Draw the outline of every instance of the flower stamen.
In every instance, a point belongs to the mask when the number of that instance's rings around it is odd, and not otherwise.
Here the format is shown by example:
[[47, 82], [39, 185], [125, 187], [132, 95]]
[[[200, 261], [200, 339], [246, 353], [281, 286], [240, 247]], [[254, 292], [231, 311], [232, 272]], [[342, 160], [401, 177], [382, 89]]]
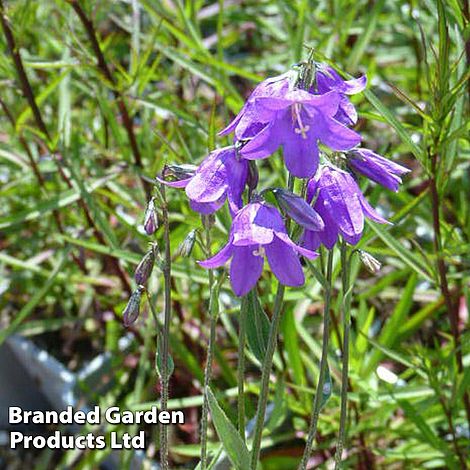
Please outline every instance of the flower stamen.
[[294, 128], [295, 133], [297, 134], [301, 134], [303, 139], [307, 139], [307, 132], [309, 131], [310, 127], [309, 125], [304, 125], [302, 121], [301, 114], [301, 106], [299, 103], [295, 103], [292, 107], [292, 117], [295, 124], [296, 121], [298, 125], [299, 126]]
[[253, 250], [253, 255], [256, 256], [264, 257], [266, 253], [265, 254], [265, 250], [264, 246], [259, 246], [257, 249]]

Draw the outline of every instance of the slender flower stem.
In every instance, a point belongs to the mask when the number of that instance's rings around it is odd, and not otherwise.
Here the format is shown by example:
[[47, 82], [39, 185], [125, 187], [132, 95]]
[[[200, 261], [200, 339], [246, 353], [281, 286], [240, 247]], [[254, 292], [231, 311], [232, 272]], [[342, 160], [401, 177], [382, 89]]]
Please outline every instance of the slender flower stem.
[[[203, 397], [203, 401], [201, 421], [201, 457], [201, 470], [207, 469], [207, 441], [208, 419], [208, 411], [209, 409], [207, 392], [209, 388], [212, 374], [212, 365], [213, 355], [216, 337], [216, 326], [218, 315], [218, 298], [217, 291], [214, 280], [214, 274], [212, 270], [208, 270], [210, 296], [209, 303], [210, 327], [209, 341], [207, 351], [206, 362], [204, 372]], [[205, 239], [205, 245], [206, 257], [209, 258], [211, 254], [211, 241], [209, 221], [204, 220], [206, 241]]]
[[[260, 393], [258, 401], [255, 426], [253, 436], [253, 441], [251, 453], [251, 461], [250, 470], [256, 470], [257, 468], [261, 445], [261, 441], [269, 390], [269, 382], [274, 354], [277, 344], [277, 338], [280, 322], [282, 310], [285, 287], [279, 283], [274, 304], [267, 346], [265, 356], [262, 367], [262, 373]], [[288, 190], [293, 191], [295, 182], [295, 178], [289, 174], [288, 181]], [[286, 220], [286, 227], [288, 231], [290, 227], [290, 220]]]
[[342, 368], [341, 398], [340, 413], [340, 426], [338, 439], [336, 448], [335, 461], [335, 470], [341, 468], [342, 454], [346, 437], [347, 401], [349, 378], [348, 374], [349, 370], [349, 347], [350, 325], [350, 301], [351, 297], [350, 286], [350, 264], [347, 255], [346, 243], [342, 240], [341, 251], [342, 285], [343, 297], [343, 345]]
[[256, 422], [253, 437], [253, 442], [251, 454], [251, 470], [256, 470], [257, 468], [260, 451], [262, 433], [268, 397], [270, 376], [273, 360], [273, 358], [277, 343], [277, 338], [280, 322], [282, 310], [284, 293], [285, 290], [283, 285], [279, 283], [274, 305], [273, 314], [265, 356], [263, 363], [261, 385], [256, 417]]
[[246, 331], [246, 320], [247, 310], [252, 294], [251, 292], [242, 298], [241, 304], [239, 322], [239, 334], [238, 357], [237, 379], [238, 381], [238, 430], [243, 441], [245, 441], [245, 405], [244, 386], [245, 364], [245, 353]]
[[[160, 376], [161, 394], [161, 411], [167, 411], [169, 391], [169, 370], [168, 366], [169, 346], [169, 331], [171, 315], [171, 260], [170, 241], [169, 226], [168, 209], [164, 184], [160, 188], [162, 199], [162, 220], [164, 228], [164, 264], [163, 268], [164, 286], [164, 316], [162, 354], [162, 368]], [[169, 466], [168, 461], [168, 426], [164, 424], [160, 424], [160, 465], [163, 470], [168, 470]]]
[[317, 431], [317, 427], [322, 404], [323, 390], [328, 364], [327, 358], [329, 342], [330, 310], [332, 287], [333, 257], [333, 249], [328, 252], [326, 275], [326, 282], [324, 308], [323, 321], [323, 331], [322, 350], [320, 362], [320, 368], [318, 381], [311, 417], [311, 423], [303, 456], [299, 466], [299, 470], [305, 470], [307, 466], [312, 450]]

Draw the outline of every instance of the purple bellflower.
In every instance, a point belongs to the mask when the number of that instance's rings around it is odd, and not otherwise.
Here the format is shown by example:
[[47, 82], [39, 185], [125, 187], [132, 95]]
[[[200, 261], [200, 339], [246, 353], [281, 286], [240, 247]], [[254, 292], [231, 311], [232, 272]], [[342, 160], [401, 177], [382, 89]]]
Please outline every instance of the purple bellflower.
[[360, 173], [375, 182], [397, 193], [399, 185], [402, 181], [400, 176], [409, 172], [409, 169], [373, 152], [367, 149], [358, 148], [348, 153], [348, 165], [354, 170]]
[[226, 135], [234, 132], [236, 141], [247, 139], [253, 137], [265, 127], [269, 121], [270, 114], [263, 116], [262, 111], [256, 102], [258, 97], [282, 97], [289, 91], [293, 78], [292, 72], [288, 72], [281, 75], [269, 78], [263, 81], [257, 85], [240, 111], [231, 123], [218, 134], [221, 135]]
[[228, 198], [230, 211], [235, 214], [242, 206], [242, 195], [246, 184], [248, 173], [248, 166], [249, 162], [241, 158], [238, 158], [234, 147], [230, 146], [215, 150], [201, 163], [192, 176], [176, 181], [170, 181], [158, 180], [167, 185], [176, 188], [184, 188], [189, 199], [192, 209], [203, 214], [209, 214], [214, 212], [220, 208]]
[[332, 67], [321, 64], [316, 73], [316, 89], [310, 89], [312, 93], [324, 94], [334, 90], [340, 94], [340, 101], [335, 119], [345, 125], [356, 125], [358, 117], [355, 107], [345, 95], [352, 95], [360, 93], [365, 89], [367, 82], [366, 76], [364, 75], [356, 79], [344, 80]]
[[341, 97], [337, 92], [330, 92], [323, 95], [313, 95], [303, 90], [291, 90], [281, 97], [269, 97], [261, 96], [256, 99], [256, 109], [260, 117], [259, 121], [270, 121], [239, 151], [243, 157], [251, 160], [265, 158], [275, 152], [279, 146], [283, 147], [286, 166], [292, 175], [302, 178], [310, 177], [316, 173], [319, 161], [319, 141], [334, 150], [350, 150], [360, 143], [362, 137], [333, 118], [337, 112]]
[[389, 223], [372, 208], [366, 200], [353, 176], [347, 172], [330, 165], [323, 165], [316, 176], [309, 181], [307, 189], [307, 202], [314, 200], [314, 208], [322, 218], [325, 224], [325, 230], [317, 232], [306, 230], [303, 236], [303, 246], [311, 250], [316, 250], [322, 243], [330, 250], [337, 241], [338, 235], [342, 235], [345, 241], [353, 245], [357, 244], [361, 238], [364, 227], [364, 221], [366, 217], [378, 223]]
[[298, 254], [314, 260], [318, 254], [297, 245], [289, 238], [281, 216], [277, 209], [270, 205], [260, 202], [254, 202], [247, 205], [237, 213], [233, 220], [228, 243], [214, 257], [198, 263], [204, 268], [216, 268], [222, 266], [231, 258], [230, 277], [233, 290], [237, 296], [246, 295], [256, 284], [262, 273], [265, 255], [274, 274], [281, 283], [288, 286], [300, 286], [304, 284], [305, 278]]

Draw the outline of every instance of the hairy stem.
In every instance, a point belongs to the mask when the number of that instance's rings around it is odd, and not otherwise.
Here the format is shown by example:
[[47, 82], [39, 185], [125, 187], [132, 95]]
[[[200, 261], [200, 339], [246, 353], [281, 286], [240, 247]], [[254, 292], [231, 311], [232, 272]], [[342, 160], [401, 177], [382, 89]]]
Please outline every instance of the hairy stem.
[[[164, 286], [164, 322], [162, 335], [163, 339], [162, 348], [162, 368], [160, 376], [161, 394], [161, 411], [167, 411], [169, 392], [169, 370], [168, 366], [169, 346], [169, 332], [171, 316], [171, 260], [170, 241], [169, 224], [168, 209], [165, 188], [162, 184], [160, 188], [162, 199], [162, 221], [164, 229], [164, 264], [163, 268]], [[160, 424], [160, 465], [163, 470], [168, 470], [169, 466], [168, 461], [168, 426], [164, 424]]]
[[333, 258], [333, 249], [328, 252], [326, 275], [326, 282], [323, 321], [323, 329], [322, 350], [320, 362], [320, 368], [319, 375], [314, 402], [310, 421], [310, 425], [305, 448], [302, 459], [299, 465], [299, 470], [305, 470], [312, 451], [314, 441], [316, 436], [318, 423], [322, 402], [323, 390], [328, 364], [327, 358], [329, 342], [330, 310], [332, 286]]
[[343, 292], [342, 306], [343, 326], [343, 343], [342, 366], [341, 395], [340, 414], [340, 425], [335, 457], [335, 469], [341, 468], [342, 454], [346, 437], [347, 413], [347, 401], [349, 381], [349, 347], [350, 325], [350, 302], [351, 298], [350, 285], [350, 264], [347, 255], [347, 251], [346, 244], [343, 239], [341, 247], [342, 290]]

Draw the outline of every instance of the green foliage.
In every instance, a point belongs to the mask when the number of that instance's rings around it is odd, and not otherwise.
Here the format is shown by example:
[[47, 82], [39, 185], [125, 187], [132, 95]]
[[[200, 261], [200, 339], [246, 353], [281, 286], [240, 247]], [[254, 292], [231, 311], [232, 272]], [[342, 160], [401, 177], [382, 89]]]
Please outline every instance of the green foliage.
[[[102, 372], [99, 388], [80, 384], [89, 403], [146, 409], [159, 402], [155, 361], [158, 334], [147, 300], [143, 300], [141, 317], [128, 332], [120, 319], [132, 286], [132, 273], [148, 246], [141, 224], [148, 197], [144, 189], [167, 162], [198, 164], [210, 148], [229, 142], [215, 135], [241, 107], [250, 90], [261, 78], [282, 72], [305, 56], [304, 43], [315, 48], [316, 58], [329, 61], [351, 75], [367, 72], [368, 91], [355, 97], [364, 144], [413, 169], [399, 194], [367, 186], [367, 197], [391, 219], [393, 226], [368, 225], [360, 245], [380, 260], [384, 268], [373, 277], [353, 258], [353, 275], [350, 383], [350, 417], [345, 468], [462, 468], [470, 445], [464, 398], [470, 387], [470, 337], [464, 332], [456, 349], [438, 265], [444, 262], [450, 294], [459, 318], [459, 331], [467, 330], [470, 295], [470, 213], [469, 64], [465, 52], [469, 39], [469, 20], [463, 1], [343, 0], [184, 1], [78, 2], [92, 21], [111, 79], [98, 62], [89, 37], [69, 1], [2, 1], [45, 129], [41, 127], [24, 91], [4, 35], [0, 33], [1, 54], [0, 223], [0, 344], [15, 332], [28, 336], [75, 372], [103, 351], [111, 355], [110, 369]], [[296, 468], [303, 443], [318, 376], [322, 337], [321, 320], [325, 276], [324, 255], [306, 268], [306, 287], [287, 290], [279, 344], [274, 363], [269, 402], [274, 404], [262, 440], [263, 469]], [[172, 431], [169, 450], [176, 468], [196, 468], [199, 452], [197, 430], [202, 401], [203, 369], [209, 322], [207, 273], [194, 262], [206, 256], [197, 242], [190, 258], [174, 257], [172, 269], [171, 380], [169, 409], [184, 409], [188, 425]], [[239, 305], [225, 280], [218, 295], [221, 307], [211, 388], [218, 400], [210, 393], [211, 422], [209, 456], [221, 454], [220, 442], [235, 467], [247, 469], [249, 441], [245, 445], [235, 431], [237, 323]], [[332, 394], [325, 394], [314, 458], [320, 468], [332, 464], [339, 417], [341, 320], [340, 263], [335, 259], [329, 375]], [[253, 418], [275, 294], [271, 274], [265, 273], [247, 311], [246, 420]], [[202, 228], [199, 215], [191, 211], [182, 191], [167, 189], [173, 252], [193, 228]], [[50, 450], [37, 453], [38, 466], [97, 468], [109, 452], [72, 450], [53, 456]], [[263, 161], [260, 177], [265, 187], [285, 180], [278, 156]], [[226, 210], [218, 214], [213, 229], [213, 252], [225, 243], [231, 218]], [[148, 287], [158, 320], [163, 306], [163, 279], [156, 268]], [[120, 102], [128, 109], [140, 161], [131, 142]], [[440, 233], [436, 240], [434, 182], [440, 213]], [[158, 443], [158, 429], [148, 429], [148, 442]], [[128, 349], [120, 350], [119, 339], [128, 334], [131, 339]], [[148, 446], [147, 459], [157, 458], [154, 446]], [[119, 432], [136, 431], [130, 425], [119, 425]], [[154, 238], [162, 240], [160, 227]]]

